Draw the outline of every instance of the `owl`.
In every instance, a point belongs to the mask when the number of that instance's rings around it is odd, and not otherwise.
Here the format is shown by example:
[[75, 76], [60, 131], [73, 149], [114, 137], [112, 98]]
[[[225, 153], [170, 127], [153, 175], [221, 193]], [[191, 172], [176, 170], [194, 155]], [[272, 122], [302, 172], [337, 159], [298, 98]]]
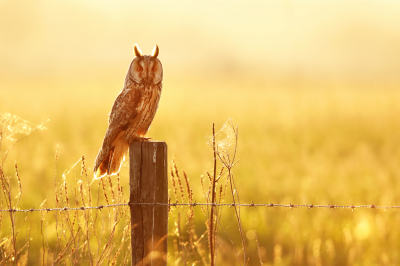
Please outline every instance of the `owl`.
[[123, 162], [130, 143], [135, 140], [145, 141], [149, 139], [144, 137], [150, 126], [157, 111], [162, 89], [163, 71], [162, 64], [158, 58], [159, 50], [158, 46], [156, 45], [151, 55], [143, 55], [137, 44], [134, 44], [134, 50], [135, 58], [133, 59], [127, 72], [123, 87], [121, 91], [115, 100], [109, 115], [108, 126], [102, 145], [94, 164], [94, 177], [97, 179], [106, 175], [114, 175], [118, 173]]

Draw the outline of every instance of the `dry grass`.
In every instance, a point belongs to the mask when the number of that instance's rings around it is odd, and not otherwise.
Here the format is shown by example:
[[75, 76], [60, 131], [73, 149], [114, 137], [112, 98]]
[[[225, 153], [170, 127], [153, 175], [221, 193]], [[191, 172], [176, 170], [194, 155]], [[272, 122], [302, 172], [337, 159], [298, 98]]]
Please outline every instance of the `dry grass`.
[[[23, 214], [14, 212], [0, 213], [2, 222], [2, 241], [0, 249], [2, 256], [1, 264], [27, 265], [33, 263], [44, 265], [128, 265], [130, 257], [130, 215], [126, 208], [116, 207], [102, 210], [92, 209], [88, 210], [41, 212], [39, 222], [32, 213], [26, 213], [22, 224], [16, 222]], [[112, 184], [110, 177], [107, 184], [102, 178], [102, 186], [89, 180], [88, 171], [85, 164], [85, 157], [83, 157], [62, 175], [62, 179], [58, 180], [56, 171], [54, 178], [54, 195], [56, 206], [50, 207], [91, 207], [93, 202], [97, 205], [101, 205], [104, 201], [108, 204], [126, 202], [123, 193], [123, 189], [117, 177], [116, 184]], [[0, 169], [0, 176], [3, 190], [1, 204], [1, 209], [17, 209], [22, 193], [21, 181], [16, 162], [15, 166], [15, 178], [17, 182], [17, 192], [13, 192], [12, 177], [6, 176], [2, 170], [9, 148], [2, 155], [3, 160]], [[1, 140], [11, 140], [11, 148], [19, 139], [12, 138], [17, 134], [23, 134], [26, 138], [33, 130], [43, 129], [42, 125], [35, 127], [13, 115], [2, 114]], [[34, 250], [30, 247], [31, 239], [31, 230], [40, 226], [41, 244], [34, 246], [40, 250]], [[18, 237], [27, 220], [31, 220], [26, 232], [26, 241], [21, 245]], [[48, 208], [46, 199], [40, 204], [40, 208]], [[3, 218], [4, 213], [9, 215], [8, 224]], [[55, 161], [57, 166], [58, 152], [56, 152]], [[67, 179], [74, 180], [68, 183]]]
[[[40, 211], [40, 225], [41, 243], [39, 252], [41, 265], [75, 264], [100, 265], [104, 264], [119, 265], [130, 264], [130, 223], [129, 208], [125, 207], [107, 208], [103, 210], [91, 209], [56, 211]], [[199, 238], [194, 225], [194, 205], [187, 209], [181, 206], [169, 211], [175, 224], [175, 230], [171, 236], [175, 251], [170, 253], [170, 260], [177, 265], [197, 264], [216, 265], [217, 257], [217, 243], [218, 228], [223, 228], [221, 222], [222, 206], [208, 206], [201, 208], [205, 219], [206, 229]], [[115, 185], [109, 176], [101, 179], [97, 182], [97, 195], [92, 195], [92, 191], [96, 191], [92, 186], [96, 181], [90, 181], [84, 155], [73, 166], [62, 174], [62, 179], [58, 180], [56, 170], [54, 176], [54, 197], [57, 208], [84, 207], [92, 207], [92, 200], [96, 200], [96, 207], [104, 200], [107, 205], [126, 202], [118, 174]], [[201, 177], [201, 182], [205, 187], [202, 194], [206, 203], [223, 204], [227, 188], [230, 187], [233, 201], [239, 203], [239, 197], [234, 182], [232, 168], [236, 163], [235, 159], [237, 142], [237, 127], [231, 120], [216, 134], [213, 124], [213, 133], [209, 140], [214, 154], [213, 175], [206, 172], [207, 180]], [[3, 255], [2, 264], [26, 265], [30, 260], [29, 255], [30, 239], [21, 247], [17, 246], [18, 234], [28, 218], [28, 213], [22, 225], [16, 226], [16, 212], [8, 212], [11, 231], [11, 235], [5, 235], [0, 251]], [[28, 136], [35, 130], [44, 130], [43, 125], [36, 126], [8, 113], [2, 114], [1, 135], [0, 144], [3, 139], [12, 141], [10, 147], [2, 155], [2, 167], [6, 160], [7, 154], [15, 143]], [[172, 161], [171, 178], [174, 193], [170, 202], [195, 203], [188, 175], [183, 171], [181, 176], [175, 161]], [[5, 176], [1, 166], [0, 173], [4, 197], [7, 209], [17, 209], [22, 193], [21, 181], [16, 162], [15, 164], [15, 174], [18, 192], [14, 198], [11, 192], [11, 176]], [[241, 255], [237, 251], [236, 256], [240, 265], [246, 265], [246, 256], [244, 239], [240, 221], [240, 210], [235, 206], [235, 212], [243, 245]], [[57, 170], [58, 155], [58, 147], [55, 154], [55, 168]], [[40, 204], [40, 208], [47, 208], [46, 199]], [[73, 175], [72, 187], [66, 178]], [[221, 164], [217, 177], [217, 157]], [[24, 134], [19, 140], [12, 137], [17, 134]], [[54, 230], [52, 239], [45, 233]], [[216, 140], [221, 134], [225, 134], [221, 139]], [[29, 237], [31, 228], [27, 228]], [[208, 246], [204, 243], [208, 239]], [[50, 212], [53, 216], [49, 217]]]
[[[100, 265], [104, 264], [119, 265], [130, 264], [130, 224], [129, 207], [105, 208], [105, 210], [91, 209], [56, 211], [52, 213], [54, 217], [48, 217], [48, 211], [41, 211], [40, 218], [40, 232], [41, 236], [40, 261], [42, 265], [74, 264]], [[217, 244], [218, 228], [222, 228], [227, 237], [231, 239], [221, 224], [222, 206], [203, 206], [202, 210], [205, 220], [206, 229], [199, 237], [195, 230], [194, 219], [194, 205], [187, 208], [181, 206], [169, 210], [176, 229], [170, 236], [174, 245], [174, 252], [170, 252], [170, 260], [177, 265], [194, 265], [198, 264], [211, 265], [216, 265], [218, 252]], [[97, 195], [92, 195], [92, 186], [96, 181], [90, 181], [83, 155], [70, 169], [64, 171], [61, 181], [57, 179], [57, 170], [54, 175], [54, 197], [57, 208], [84, 207], [92, 207], [92, 199], [97, 200], [96, 206], [100, 206], [102, 199], [107, 205], [125, 202], [119, 174], [114, 185], [110, 176], [98, 180]], [[213, 152], [213, 174], [206, 172], [207, 178], [199, 177], [203, 187], [203, 200], [208, 203], [218, 204], [224, 202], [226, 193], [229, 186], [234, 204], [240, 202], [232, 171], [233, 166], [237, 163], [235, 159], [237, 146], [238, 128], [230, 119], [217, 133], [214, 127], [209, 142]], [[3, 255], [2, 264], [26, 265], [30, 261], [29, 254], [30, 239], [21, 247], [17, 247], [18, 233], [28, 218], [29, 214], [25, 216], [25, 220], [22, 225], [16, 226], [16, 212], [8, 212], [11, 230], [11, 234], [5, 236], [1, 250]], [[11, 147], [4, 153], [2, 163], [6, 161], [6, 154], [18, 140], [11, 137], [20, 132], [25, 138], [35, 129], [44, 129], [43, 125], [38, 126], [32, 125], [15, 116], [8, 114], [2, 114], [1, 140], [7, 139], [12, 141]], [[173, 159], [170, 175], [174, 194], [168, 202], [195, 203], [194, 198], [188, 176], [184, 171], [180, 173], [176, 164]], [[15, 176], [18, 182], [18, 193], [16, 197], [11, 196], [11, 177], [4, 175], [1, 166], [0, 175], [7, 209], [17, 209], [22, 193], [21, 181], [16, 162], [15, 165]], [[239, 252], [235, 252], [239, 265], [246, 265], [246, 248], [241, 224], [239, 207], [234, 206], [235, 213], [242, 242], [242, 247]], [[50, 239], [46, 233], [51, 227], [50, 223], [54, 225], [55, 233], [54, 239]], [[67, 181], [67, 177], [74, 174], [73, 187]], [[55, 156], [55, 169], [57, 169], [58, 153], [58, 147]], [[39, 207], [47, 209], [46, 199]], [[221, 166], [217, 169], [217, 159]], [[236, 247], [231, 240], [232, 248]], [[142, 263], [147, 264], [146, 258]], [[13, 124], [9, 123], [12, 117]], [[30, 236], [30, 227], [27, 232]]]

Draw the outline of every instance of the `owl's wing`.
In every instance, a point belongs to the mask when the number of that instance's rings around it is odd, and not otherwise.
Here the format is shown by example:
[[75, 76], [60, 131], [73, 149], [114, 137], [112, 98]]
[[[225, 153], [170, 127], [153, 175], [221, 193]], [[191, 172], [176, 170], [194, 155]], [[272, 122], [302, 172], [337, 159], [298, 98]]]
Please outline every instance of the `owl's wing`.
[[140, 110], [142, 106], [142, 94], [140, 88], [124, 89], [117, 97], [112, 107], [111, 111], [109, 115], [109, 124], [105, 136], [103, 143], [103, 148], [109, 147], [111, 148], [120, 135], [128, 128], [130, 123], [134, 120]]
[[110, 161], [112, 159], [115, 146], [122, 135], [136, 117], [143, 105], [142, 94], [140, 88], [132, 88], [127, 89], [123, 89], [116, 99], [109, 115], [109, 123], [103, 142], [102, 146], [96, 158], [94, 168], [95, 178], [99, 178], [109, 171]]

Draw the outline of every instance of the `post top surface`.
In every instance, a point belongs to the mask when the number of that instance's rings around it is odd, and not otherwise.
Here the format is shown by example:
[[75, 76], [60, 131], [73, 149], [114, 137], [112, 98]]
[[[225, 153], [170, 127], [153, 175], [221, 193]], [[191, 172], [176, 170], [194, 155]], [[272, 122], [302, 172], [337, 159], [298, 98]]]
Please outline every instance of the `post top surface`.
[[158, 144], [160, 143], [167, 146], [166, 142], [157, 140], [142, 141], [136, 140], [134, 141], [133, 141], [128, 145], [130, 146], [135, 145], [135, 146], [143, 144], [144, 145]]

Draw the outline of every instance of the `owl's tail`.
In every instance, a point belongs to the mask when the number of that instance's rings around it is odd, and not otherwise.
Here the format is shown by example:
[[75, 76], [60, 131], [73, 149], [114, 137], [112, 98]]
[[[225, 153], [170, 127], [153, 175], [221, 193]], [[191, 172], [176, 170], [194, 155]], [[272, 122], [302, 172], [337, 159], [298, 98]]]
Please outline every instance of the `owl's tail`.
[[94, 179], [98, 179], [102, 177], [107, 174], [110, 175], [116, 175], [119, 171], [123, 162], [125, 159], [125, 154], [130, 146], [128, 144], [122, 137], [115, 142], [115, 146], [108, 150], [108, 151], [103, 148], [100, 150], [95, 161], [94, 172]]

